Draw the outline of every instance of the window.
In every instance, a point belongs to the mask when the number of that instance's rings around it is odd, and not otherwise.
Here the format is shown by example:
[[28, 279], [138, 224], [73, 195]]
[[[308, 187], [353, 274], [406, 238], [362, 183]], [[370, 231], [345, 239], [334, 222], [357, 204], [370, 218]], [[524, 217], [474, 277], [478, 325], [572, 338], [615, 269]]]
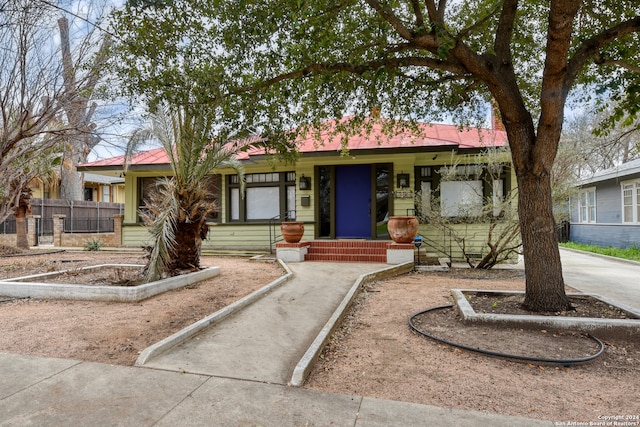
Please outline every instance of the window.
[[441, 202], [440, 210], [443, 217], [472, 217], [481, 215], [483, 206], [483, 182], [480, 180], [465, 180], [463, 181], [442, 181], [440, 186]]
[[623, 223], [640, 223], [640, 181], [633, 181], [631, 182], [623, 182], [622, 185]]
[[491, 204], [493, 208], [493, 216], [500, 216], [504, 197], [508, 186], [509, 168], [501, 164], [493, 165], [471, 164], [471, 165], [416, 167], [416, 212], [424, 218], [434, 209], [433, 204], [434, 200], [439, 200], [439, 214], [444, 217], [474, 217], [482, 215], [484, 204]]
[[[160, 177], [145, 177], [141, 178], [138, 178], [138, 211], [145, 211], [148, 209], [146, 207], [147, 201], [150, 195], [155, 189], [158, 182], [164, 178]], [[141, 220], [138, 216], [138, 221], [142, 221]]]
[[110, 194], [111, 186], [109, 185], [105, 185], [103, 186], [102, 187], [102, 201], [105, 202], [111, 202], [111, 198]]
[[[142, 177], [138, 179], [138, 210], [143, 212], [146, 208], [146, 202], [151, 192], [155, 190], [158, 183], [165, 179], [165, 177]], [[212, 201], [219, 206], [220, 194], [220, 189], [218, 184], [220, 181], [220, 175], [208, 175], [206, 178], [207, 186], [209, 190], [208, 201]], [[217, 211], [211, 214], [207, 217], [207, 221], [211, 222], [215, 222], [219, 221], [219, 212]]]
[[580, 203], [579, 218], [580, 222], [585, 223], [589, 223], [596, 222], [596, 199], [595, 188], [589, 188], [587, 189], [583, 189], [580, 194]]
[[433, 176], [431, 167], [420, 167], [416, 169], [416, 181], [418, 197], [416, 199], [416, 213], [422, 219], [420, 220], [427, 218], [431, 211], [433, 182], [435, 178]]
[[207, 222], [219, 222], [220, 215], [219, 212], [221, 206], [219, 201], [221, 197], [219, 184], [221, 179], [221, 175], [217, 174], [215, 175], [208, 175], [206, 178], [206, 182], [208, 190], [208, 194], [206, 198], [208, 202], [214, 203], [217, 207], [216, 211], [209, 214], [207, 218]]
[[277, 217], [282, 218], [295, 219], [296, 199], [296, 175], [294, 171], [284, 173], [258, 173], [245, 175], [246, 191], [244, 199], [240, 196], [240, 184], [238, 175], [228, 176], [229, 196], [228, 200], [229, 204], [228, 215], [229, 221], [248, 222], [269, 220]]

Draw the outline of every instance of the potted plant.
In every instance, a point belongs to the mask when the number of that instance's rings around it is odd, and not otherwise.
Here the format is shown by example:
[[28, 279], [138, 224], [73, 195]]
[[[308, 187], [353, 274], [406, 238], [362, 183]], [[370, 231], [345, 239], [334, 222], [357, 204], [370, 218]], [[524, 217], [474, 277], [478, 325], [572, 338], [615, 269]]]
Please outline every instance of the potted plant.
[[287, 243], [298, 243], [301, 239], [304, 234], [304, 223], [300, 221], [286, 221], [281, 223], [281, 233], [283, 237]]
[[388, 227], [389, 234], [393, 241], [397, 243], [413, 243], [414, 239], [418, 233], [418, 219], [414, 216], [389, 216]]

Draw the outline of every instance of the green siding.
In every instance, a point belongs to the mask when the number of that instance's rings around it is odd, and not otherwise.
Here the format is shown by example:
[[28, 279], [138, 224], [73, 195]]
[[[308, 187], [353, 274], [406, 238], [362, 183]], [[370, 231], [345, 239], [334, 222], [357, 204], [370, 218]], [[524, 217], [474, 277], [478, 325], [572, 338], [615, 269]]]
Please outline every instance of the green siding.
[[[270, 247], [270, 235], [269, 226], [265, 224], [260, 225], [214, 226], [210, 227], [210, 232], [208, 237], [203, 243], [203, 248], [207, 249], [232, 250], [256, 250], [267, 251]], [[314, 228], [312, 224], [305, 224], [305, 233], [302, 240], [312, 240], [314, 235]], [[275, 238], [278, 241], [282, 241], [279, 225], [276, 225], [271, 232], [271, 239]]]
[[122, 242], [123, 246], [130, 247], [138, 247], [146, 244], [150, 244], [150, 234], [148, 233], [146, 228], [140, 225], [123, 225], [122, 232]]
[[[430, 252], [434, 250], [428, 245], [433, 244], [445, 253], [451, 253], [452, 260], [464, 260], [461, 244], [456, 243], [455, 236], [460, 236], [465, 238], [465, 249], [468, 255], [473, 255], [472, 258], [481, 258], [488, 253], [489, 249], [487, 242], [489, 228], [489, 224], [457, 224], [450, 226], [452, 233], [426, 224], [421, 224], [419, 228], [419, 234], [426, 239], [422, 249]], [[494, 232], [494, 236], [499, 234], [499, 226]]]
[[[392, 173], [390, 191], [398, 191], [400, 195], [394, 198], [392, 215], [405, 215], [414, 208], [414, 198], [405, 198], [401, 195], [413, 192], [415, 187], [415, 167], [420, 166], [434, 166], [456, 163], [463, 164], [478, 160], [478, 156], [459, 155], [453, 150], [438, 152], [406, 153], [357, 154], [346, 156], [337, 156], [332, 153], [326, 156], [301, 156], [295, 164], [281, 164], [263, 161], [245, 166], [245, 173], [283, 172], [296, 171], [296, 202], [297, 220], [305, 222], [305, 241], [314, 239], [315, 203], [315, 189], [317, 184], [315, 174], [315, 167], [325, 165], [337, 166], [342, 165], [392, 163]], [[221, 176], [221, 207], [220, 216], [221, 224], [211, 226], [209, 237], [202, 245], [206, 249], [254, 250], [269, 250], [269, 226], [265, 224], [227, 224], [227, 176], [234, 172], [230, 170], [216, 170]], [[137, 224], [137, 204], [138, 194], [137, 177], [163, 176], [163, 171], [128, 171], [125, 178], [125, 218], [123, 226], [123, 246], [139, 246], [148, 242], [149, 236], [145, 228]], [[467, 252], [483, 255], [487, 252], [486, 240], [487, 226], [480, 224], [463, 224], [453, 226], [461, 231], [457, 233], [466, 237]], [[449, 252], [450, 246], [454, 259], [461, 258], [462, 254], [456, 243], [428, 225], [421, 225], [420, 233], [431, 240], [439, 242], [442, 252]], [[404, 189], [397, 188], [396, 175], [401, 173], [410, 174], [410, 186]], [[298, 185], [299, 179], [303, 174], [312, 179], [311, 190], [300, 190]], [[301, 206], [302, 196], [310, 196], [310, 206]], [[511, 179], [510, 183], [515, 185], [515, 179]], [[279, 227], [275, 230], [279, 237]]]

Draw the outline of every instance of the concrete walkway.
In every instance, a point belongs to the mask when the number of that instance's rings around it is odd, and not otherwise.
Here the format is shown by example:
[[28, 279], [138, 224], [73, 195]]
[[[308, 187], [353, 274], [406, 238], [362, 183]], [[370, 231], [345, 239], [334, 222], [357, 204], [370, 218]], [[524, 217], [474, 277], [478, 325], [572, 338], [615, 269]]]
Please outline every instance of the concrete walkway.
[[293, 278], [256, 302], [236, 314], [209, 328], [197, 336], [145, 363], [144, 366], [153, 368], [286, 385], [290, 381], [294, 368], [359, 276], [385, 268], [385, 264], [292, 263], [287, 266], [293, 271]]
[[624, 305], [640, 310], [640, 263], [629, 261], [577, 251], [560, 248], [563, 270], [563, 275], [566, 284], [586, 293], [595, 293]]

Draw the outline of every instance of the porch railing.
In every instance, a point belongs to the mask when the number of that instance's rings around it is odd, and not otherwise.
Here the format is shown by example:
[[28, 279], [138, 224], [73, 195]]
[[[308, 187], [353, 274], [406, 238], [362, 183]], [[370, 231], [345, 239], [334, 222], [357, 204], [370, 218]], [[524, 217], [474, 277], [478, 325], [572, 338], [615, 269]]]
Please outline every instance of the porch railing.
[[[453, 231], [448, 227], [444, 226], [442, 229], [442, 235], [438, 234], [439, 241], [420, 234], [419, 235], [422, 239], [422, 244], [425, 248], [425, 252], [428, 248], [432, 252], [446, 257], [451, 260], [453, 252]], [[419, 220], [421, 218], [416, 215], [416, 208], [408, 208], [406, 211], [406, 215], [410, 215], [417, 216]], [[417, 250], [420, 251], [421, 247]]]
[[269, 219], [269, 242], [270, 254], [274, 254], [274, 247], [277, 242], [284, 240], [281, 233], [279, 231], [279, 225], [284, 221], [291, 221], [295, 220], [296, 216], [296, 210], [292, 210], [287, 212], [283, 220], [280, 215], [275, 216]]

